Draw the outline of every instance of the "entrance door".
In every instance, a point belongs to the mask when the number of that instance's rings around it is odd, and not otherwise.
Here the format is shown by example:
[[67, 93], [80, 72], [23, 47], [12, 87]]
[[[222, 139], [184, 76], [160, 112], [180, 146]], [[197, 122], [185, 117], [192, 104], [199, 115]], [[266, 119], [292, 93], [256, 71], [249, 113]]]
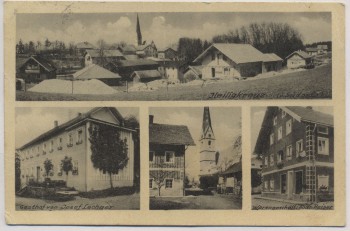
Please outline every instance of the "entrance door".
[[291, 198], [293, 194], [293, 188], [294, 190], [293, 183], [293, 171], [289, 171], [288, 174], [288, 188], [287, 186], [288, 190], [288, 198]]
[[212, 74], [213, 79], [215, 76], [215, 68], [211, 68]]
[[299, 171], [295, 173], [295, 192], [296, 194], [300, 194], [302, 192], [303, 176], [303, 172], [301, 171]]
[[39, 182], [40, 178], [40, 166], [37, 166], [36, 177], [37, 182]]
[[287, 190], [287, 176], [286, 174], [282, 174], [281, 177], [281, 194], [285, 194]]

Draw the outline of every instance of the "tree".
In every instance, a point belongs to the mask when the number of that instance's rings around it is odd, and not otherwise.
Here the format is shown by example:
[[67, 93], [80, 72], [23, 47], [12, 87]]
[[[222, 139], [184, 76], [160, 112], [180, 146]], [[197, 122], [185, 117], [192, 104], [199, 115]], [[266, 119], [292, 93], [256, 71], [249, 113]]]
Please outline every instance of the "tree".
[[28, 48], [28, 53], [33, 54], [35, 53], [35, 45], [33, 41], [29, 41]]
[[115, 128], [111, 126], [100, 124], [102, 125], [91, 125], [89, 128], [89, 132], [90, 136], [89, 140], [91, 144], [91, 152], [92, 150], [91, 159], [92, 163], [93, 161], [93, 166], [101, 171], [105, 174], [107, 173], [109, 175], [111, 188], [113, 188], [112, 174], [116, 174], [127, 165], [128, 159], [128, 152], [127, 141], [126, 139], [122, 140], [120, 136], [120, 132]]
[[19, 54], [23, 54], [24, 52], [24, 45], [21, 39], [20, 39], [17, 45], [16, 46], [18, 55]]
[[16, 151], [15, 156], [15, 190], [16, 192], [20, 190], [21, 188], [21, 162], [19, 154]]
[[53, 168], [53, 166], [52, 161], [47, 158], [44, 162], [44, 167], [46, 175], [46, 177], [49, 177], [50, 172]]
[[72, 158], [67, 156], [66, 155], [62, 161], [61, 159], [61, 170], [66, 173], [66, 183], [68, 182], [68, 178], [69, 172], [73, 170]]
[[48, 48], [51, 44], [51, 43], [48, 39], [48, 37], [45, 41], [45, 47]]
[[166, 179], [171, 177], [173, 173], [172, 171], [166, 170], [166, 164], [165, 164], [163, 159], [157, 159], [156, 163], [153, 163], [155, 168], [157, 168], [157, 170], [151, 170], [150, 173], [150, 178], [153, 178], [153, 180], [155, 183], [157, 187], [158, 192], [158, 196], [161, 196], [161, 188], [165, 185], [165, 181]]
[[203, 52], [203, 42], [198, 38], [199, 39], [191, 38], [180, 38], [178, 44], [178, 51], [177, 51], [180, 57], [186, 61], [191, 62], [199, 55]]

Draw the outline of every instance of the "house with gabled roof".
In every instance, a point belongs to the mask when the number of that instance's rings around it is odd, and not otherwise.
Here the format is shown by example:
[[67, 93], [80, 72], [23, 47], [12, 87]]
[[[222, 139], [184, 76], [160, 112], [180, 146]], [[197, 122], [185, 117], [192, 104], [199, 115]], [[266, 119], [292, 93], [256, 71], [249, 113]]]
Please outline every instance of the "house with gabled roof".
[[84, 55], [84, 65], [87, 66], [91, 64], [97, 64], [101, 66], [104, 66], [110, 62], [122, 60], [125, 60], [125, 58], [123, 54], [117, 49], [111, 50], [107, 49], [105, 50], [93, 49], [89, 49], [91, 50], [87, 50]]
[[54, 64], [50, 61], [40, 56], [31, 56], [20, 65], [17, 70], [16, 77], [24, 79], [26, 82], [30, 82], [37, 83], [42, 81], [46, 79], [52, 79], [56, 78], [56, 71], [57, 69]]
[[149, 184], [150, 196], [184, 196], [185, 176], [186, 176], [185, 169], [185, 153], [188, 146], [194, 146], [195, 144], [187, 126], [183, 125], [157, 124], [153, 120], [153, 115], [149, 115], [149, 120]]
[[316, 202], [320, 201], [333, 200], [334, 190], [334, 125], [333, 116], [314, 110], [310, 107], [268, 107], [265, 114], [255, 147], [254, 153], [262, 157], [262, 196], [274, 198], [308, 202]]
[[298, 50], [299, 51], [295, 51], [289, 55], [285, 58], [287, 63], [287, 67], [292, 69], [294, 68], [298, 68], [307, 66], [311, 64], [312, 62], [312, 58], [309, 54], [304, 51]]
[[[21, 162], [21, 180], [23, 188], [31, 181], [42, 182], [47, 178], [66, 181], [67, 187], [73, 187], [79, 191], [86, 191], [106, 189], [110, 187], [110, 179], [109, 175], [94, 167], [91, 158], [92, 152], [90, 138], [90, 132], [92, 128], [105, 129], [109, 128], [119, 132], [121, 140], [127, 144], [127, 152], [128, 160], [127, 165], [116, 174], [112, 174], [112, 179], [114, 187], [120, 187], [133, 186], [134, 176], [134, 135], [137, 131], [132, 128], [125, 126], [125, 120], [116, 108], [106, 107], [96, 107], [85, 113], [78, 113], [77, 116], [70, 120], [61, 124], [57, 121], [53, 121], [53, 128], [45, 132], [17, 149], [19, 153]], [[69, 173], [67, 178], [61, 167], [61, 162], [66, 156], [72, 158], [73, 169]], [[53, 168], [47, 177], [44, 168], [44, 161], [47, 159], [52, 160]], [[40, 117], [37, 121], [29, 121], [32, 123], [37, 123], [40, 127]]]
[[121, 80], [121, 76], [106, 69], [95, 64], [91, 64], [80, 70], [76, 72], [72, 75], [72, 79], [75, 80], [87, 80], [96, 79], [101, 81], [107, 84], [108, 85], [113, 86], [118, 85], [119, 81]]
[[263, 68], [262, 72], [278, 71], [282, 69], [282, 67], [283, 59], [279, 57], [279, 56], [274, 53], [266, 53], [262, 55], [264, 55], [263, 64]]
[[[223, 79], [241, 77], [252, 77], [262, 73], [271, 69], [279, 69], [281, 65], [275, 64], [281, 61], [276, 54], [272, 55], [272, 54], [265, 55], [261, 52], [249, 44], [223, 43], [214, 43], [209, 47], [192, 62], [197, 63], [203, 66], [202, 73], [202, 79], [207, 79], [218, 78]], [[264, 63], [266, 61], [268, 64], [265, 68]], [[273, 68], [269, 67], [273, 66]]]

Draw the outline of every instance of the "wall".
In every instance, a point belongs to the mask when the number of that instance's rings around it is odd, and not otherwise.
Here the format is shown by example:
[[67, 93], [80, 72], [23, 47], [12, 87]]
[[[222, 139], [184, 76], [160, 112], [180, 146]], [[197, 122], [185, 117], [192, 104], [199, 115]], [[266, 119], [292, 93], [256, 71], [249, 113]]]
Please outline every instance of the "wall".
[[[165, 188], [165, 186], [162, 186], [160, 196], [183, 196], [183, 188], [185, 172], [185, 150], [184, 145], [162, 145], [150, 144], [150, 149], [149, 147], [150, 152], [154, 152], [154, 162], [149, 161], [150, 175], [150, 179], [154, 179], [159, 174], [165, 174], [165, 178], [173, 179], [173, 188]], [[173, 151], [175, 154], [175, 158], [174, 163], [164, 163], [165, 151]], [[157, 185], [153, 180], [152, 186], [150, 189], [150, 196], [158, 196], [158, 189]], [[158, 180], [163, 178], [164, 177], [159, 177]]]
[[[204, 66], [202, 70], [202, 79], [212, 79], [213, 77], [212, 72], [212, 68], [216, 69], [215, 70], [215, 78], [227, 79], [235, 77], [240, 77], [240, 73], [236, 69], [238, 66], [227, 58], [224, 61], [224, 55], [220, 52], [216, 50], [215, 51], [209, 52], [206, 54], [202, 61], [202, 65]], [[216, 54], [215, 55], [215, 59], [213, 61], [212, 58], [212, 53]], [[218, 55], [219, 53], [219, 57], [218, 59]]]
[[305, 60], [298, 55], [296, 54], [292, 55], [287, 61], [287, 67], [290, 68], [297, 68], [303, 66], [305, 66], [307, 64]]
[[[85, 145], [86, 141], [84, 138], [86, 133], [85, 126], [80, 126], [78, 127], [61, 133], [39, 143], [31, 146], [23, 150], [21, 156], [22, 159], [21, 164], [21, 172], [22, 182], [26, 183], [26, 174], [30, 178], [31, 174], [36, 179], [36, 168], [40, 166], [41, 172], [41, 176], [39, 181], [43, 181], [45, 177], [42, 175], [45, 173], [44, 164], [45, 159], [51, 159], [54, 166], [52, 171], [53, 175], [48, 177], [54, 180], [62, 180], [66, 181], [67, 178], [64, 172], [60, 176], [61, 162], [65, 156], [72, 157], [72, 163], [78, 160], [78, 174], [73, 176], [72, 172], [69, 172], [67, 186], [75, 188], [80, 191], [85, 191], [85, 159], [86, 147]], [[77, 144], [77, 131], [82, 129], [82, 138], [83, 136], [82, 144]], [[68, 136], [69, 132], [73, 134], [73, 143], [72, 147], [68, 147]], [[61, 136], [62, 140], [62, 148], [60, 151], [58, 148], [58, 140]], [[42, 148], [44, 143], [47, 143], [46, 154], [43, 154]], [[54, 142], [53, 150], [50, 152], [50, 143], [52, 139]], [[40, 152], [38, 155], [37, 150], [38, 145]], [[29, 155], [25, 156], [30, 149]], [[34, 153], [32, 152], [32, 148], [34, 148]]]
[[[121, 170], [116, 174], [112, 175], [113, 185], [114, 187], [118, 187], [133, 186], [134, 174], [134, 144], [131, 131], [120, 130], [121, 139], [127, 139], [128, 151], [128, 155], [129, 159], [127, 165]], [[108, 174], [103, 174], [103, 172], [98, 170], [94, 168], [91, 159], [91, 146], [90, 142], [87, 142], [86, 147], [86, 164], [87, 162], [86, 169], [87, 167], [86, 174], [86, 183], [87, 191], [105, 189], [110, 187], [110, 179]], [[85, 125], [87, 130], [92, 122], [89, 122]], [[90, 135], [87, 132], [86, 137], [87, 141]]]
[[179, 82], [178, 73], [179, 72], [177, 68], [175, 67], [166, 67], [165, 71], [167, 80], [173, 83], [177, 83]]

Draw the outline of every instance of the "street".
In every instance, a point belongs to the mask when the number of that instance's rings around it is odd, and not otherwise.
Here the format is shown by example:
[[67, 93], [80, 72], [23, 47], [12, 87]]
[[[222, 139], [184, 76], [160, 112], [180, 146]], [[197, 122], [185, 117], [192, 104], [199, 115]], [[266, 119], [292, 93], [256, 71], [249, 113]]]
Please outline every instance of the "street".
[[221, 209], [225, 210], [230, 209], [242, 209], [242, 203], [241, 199], [235, 196], [231, 195], [215, 195], [211, 196], [197, 196], [175, 197], [154, 197], [150, 198], [150, 210], [173, 210], [178, 209], [176, 210], [197, 209]]

